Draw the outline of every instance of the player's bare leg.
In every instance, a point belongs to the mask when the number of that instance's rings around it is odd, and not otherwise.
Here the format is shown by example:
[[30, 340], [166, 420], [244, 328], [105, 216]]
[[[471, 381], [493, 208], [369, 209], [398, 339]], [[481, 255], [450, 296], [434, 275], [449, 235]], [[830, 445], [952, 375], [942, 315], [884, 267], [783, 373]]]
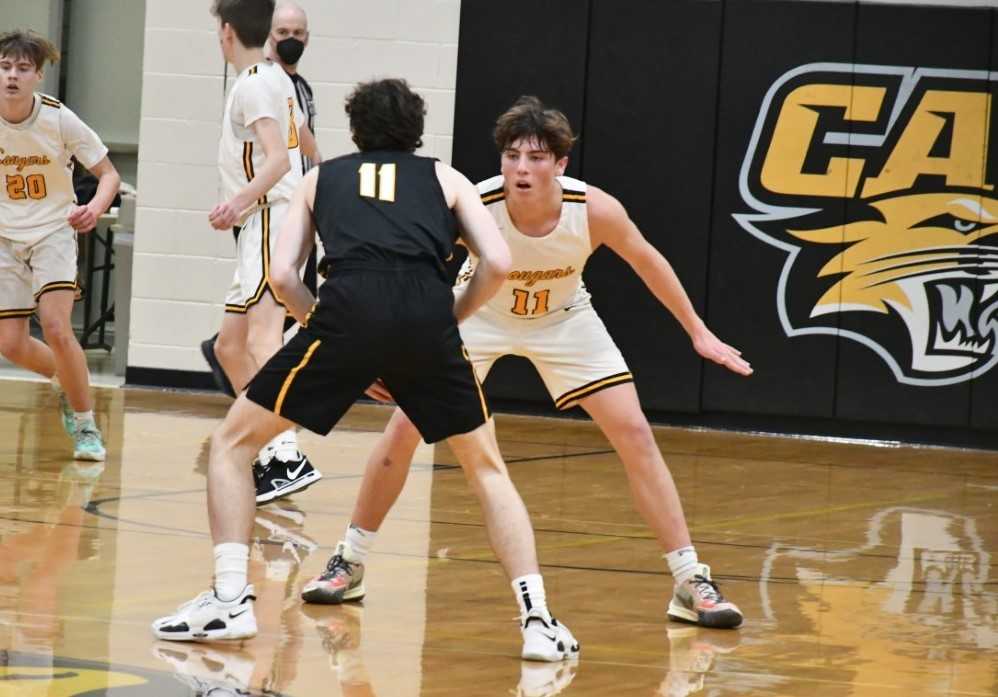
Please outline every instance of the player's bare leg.
[[379, 530], [385, 518], [404, 488], [415, 452], [422, 439], [420, 433], [400, 409], [396, 408], [383, 433], [375, 445], [368, 459], [361, 487], [358, 493], [351, 520], [354, 525], [364, 530], [375, 531]]
[[664, 551], [690, 546], [690, 538], [680, 498], [672, 476], [662, 456], [648, 422], [641, 409], [636, 389], [632, 383], [626, 383], [600, 391], [580, 401], [580, 406], [590, 415], [606, 436], [624, 464], [633, 501], [639, 513], [652, 530]]
[[490, 545], [510, 579], [539, 572], [533, 531], [527, 510], [510, 477], [497, 445], [494, 429], [494, 421], [490, 421], [469, 433], [451, 437], [447, 441], [461, 465], [468, 483], [480, 503]]
[[70, 290], [56, 290], [44, 294], [38, 298], [38, 312], [46, 345], [51, 349], [53, 356], [59, 381], [73, 409], [78, 413], [91, 411], [93, 407], [93, 399], [90, 391], [89, 372], [84, 352], [72, 329], [71, 322], [71, 314], [74, 301], [74, 293]]
[[256, 367], [247, 349], [248, 320], [246, 314], [230, 312], [226, 312], [214, 347], [215, 354], [225, 373], [237, 394], [243, 390], [256, 371]]
[[28, 318], [9, 318], [0, 320], [0, 353], [9, 361], [19, 366], [48, 378], [54, 377], [55, 372], [55, 360], [51, 349], [43, 343], [30, 335]]
[[[283, 325], [285, 314], [285, 309], [275, 301], [271, 293], [265, 292], [259, 302], [249, 307], [246, 314], [247, 322], [246, 348], [254, 363], [254, 373], [262, 367], [283, 345]], [[240, 387], [246, 387], [244, 382]]]
[[580, 404], [590, 415], [603, 431], [623, 462], [635, 506], [658, 539], [676, 583], [668, 609], [668, 617], [713, 628], [732, 628], [740, 625], [743, 617], [736, 605], [726, 600], [711, 577], [710, 567], [700, 562], [691, 541], [677, 489], [671, 474], [663, 459], [646, 418], [641, 410], [636, 390], [632, 382], [609, 388], [581, 400]]
[[208, 475], [208, 503], [210, 527], [214, 543], [235, 542], [246, 544], [252, 533], [256, 508], [254, 483], [250, 464], [262, 446], [279, 433], [292, 427], [290, 422], [248, 400], [244, 393], [236, 399], [222, 423], [212, 436]]

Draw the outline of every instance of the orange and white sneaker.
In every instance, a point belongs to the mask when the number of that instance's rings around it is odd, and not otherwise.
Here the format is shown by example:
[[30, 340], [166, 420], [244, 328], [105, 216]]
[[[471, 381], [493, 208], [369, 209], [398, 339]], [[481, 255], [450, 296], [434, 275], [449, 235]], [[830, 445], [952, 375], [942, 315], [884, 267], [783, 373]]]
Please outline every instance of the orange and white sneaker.
[[348, 542], [340, 541], [333, 556], [327, 563], [325, 571], [319, 576], [306, 583], [301, 593], [302, 598], [306, 603], [329, 604], [338, 604], [348, 601], [361, 599], [365, 596], [364, 579], [364, 563], [347, 560], [354, 555]]
[[743, 615], [737, 606], [724, 598], [710, 574], [710, 568], [706, 564], [700, 563], [694, 576], [685, 582], [675, 586], [673, 597], [668, 606], [668, 615], [671, 619], [688, 622], [710, 628], [736, 628], [743, 622]]

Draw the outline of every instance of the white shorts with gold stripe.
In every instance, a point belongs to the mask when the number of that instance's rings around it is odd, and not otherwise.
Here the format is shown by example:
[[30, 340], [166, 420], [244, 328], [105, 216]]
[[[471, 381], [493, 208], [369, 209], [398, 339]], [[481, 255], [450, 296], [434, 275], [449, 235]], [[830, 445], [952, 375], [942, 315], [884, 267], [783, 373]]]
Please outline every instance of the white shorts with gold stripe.
[[225, 312], [243, 313], [261, 300], [265, 293], [269, 292], [276, 299], [270, 284], [270, 261], [276, 247], [279, 232], [287, 213], [288, 205], [286, 201], [269, 204], [270, 206], [257, 211], [247, 218], [238, 235], [236, 254], [236, 266], [231, 284], [225, 299]]
[[506, 355], [524, 356], [533, 363], [558, 409], [570, 408], [586, 397], [609, 387], [634, 381], [623, 357], [592, 305], [587, 302], [534, 319], [522, 319], [507, 317], [485, 307], [459, 326], [461, 334], [479, 378], [483, 383], [496, 359]]
[[48, 292], [56, 290], [76, 291], [77, 265], [77, 240], [75, 231], [67, 226], [30, 243], [17, 242], [0, 236], [0, 319], [28, 317], [34, 313], [38, 298]]

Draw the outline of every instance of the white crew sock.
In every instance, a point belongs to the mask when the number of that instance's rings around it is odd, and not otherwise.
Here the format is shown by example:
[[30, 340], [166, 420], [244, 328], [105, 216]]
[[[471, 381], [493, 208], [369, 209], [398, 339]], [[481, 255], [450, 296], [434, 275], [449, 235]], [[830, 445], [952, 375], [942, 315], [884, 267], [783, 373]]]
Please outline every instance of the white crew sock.
[[227, 601], [234, 600], [240, 594], [247, 584], [247, 575], [249, 552], [249, 545], [237, 543], [222, 543], [214, 546], [215, 571], [214, 576], [214, 586], [215, 594], [220, 600]]
[[549, 615], [547, 606], [543, 579], [540, 574], [529, 574], [513, 579], [511, 584], [519, 606], [521, 617], [525, 616], [530, 610], [539, 609]]
[[261, 450], [259, 454], [259, 458], [262, 464], [267, 465], [274, 456], [279, 457], [282, 461], [289, 462], [298, 459], [300, 455], [298, 446], [296, 433], [294, 429], [290, 429], [279, 434], [268, 443]]
[[680, 584], [692, 578], [695, 574], [699, 563], [695, 548], [691, 545], [674, 550], [662, 556], [667, 562], [676, 584]]
[[367, 556], [373, 546], [378, 532], [365, 530], [351, 523], [348, 526], [343, 540], [348, 546], [351, 553], [350, 557], [347, 561], [359, 563], [364, 563]]

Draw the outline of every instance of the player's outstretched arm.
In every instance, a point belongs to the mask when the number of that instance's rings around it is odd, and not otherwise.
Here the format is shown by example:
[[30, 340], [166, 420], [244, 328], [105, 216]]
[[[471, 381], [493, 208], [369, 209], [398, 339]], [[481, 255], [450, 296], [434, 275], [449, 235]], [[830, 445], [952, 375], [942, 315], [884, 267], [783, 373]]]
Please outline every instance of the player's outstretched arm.
[[314, 245], [314, 224], [312, 215], [318, 172], [318, 168], [314, 168], [305, 177], [293, 195], [278, 240], [270, 268], [271, 282], [275, 292], [298, 322], [303, 324], [316, 299], [302, 281], [298, 272]]
[[618, 200], [600, 189], [590, 186], [587, 192], [587, 204], [591, 239], [594, 247], [604, 244], [625, 260], [655, 296], [674, 316], [688, 334], [698, 354], [741, 375], [751, 375], [751, 365], [741, 357], [741, 352], [718, 339], [706, 326], [695, 310], [675, 271], [663, 255], [646, 240]]
[[461, 322], [472, 314], [498, 291], [512, 267], [512, 261], [510, 251], [492, 216], [481, 202], [480, 194], [475, 186], [462, 174], [448, 165], [437, 162], [437, 173], [449, 205], [454, 210], [461, 232], [462, 241], [479, 261], [465, 291], [456, 299], [454, 311], [456, 319]]
[[215, 229], [223, 230], [231, 228], [239, 219], [244, 211], [252, 206], [255, 201], [267, 193], [290, 169], [286, 138], [282, 134], [278, 123], [275, 119], [267, 117], [258, 119], [252, 123], [251, 127], [263, 148], [265, 156], [264, 164], [256, 173], [253, 179], [229, 201], [218, 204], [209, 214], [209, 221]]
[[104, 156], [96, 165], [88, 169], [99, 179], [96, 192], [92, 200], [84, 206], [74, 206], [67, 220], [68, 224], [80, 233], [85, 233], [94, 229], [98, 218], [110, 207], [120, 187], [120, 176], [108, 157]]

